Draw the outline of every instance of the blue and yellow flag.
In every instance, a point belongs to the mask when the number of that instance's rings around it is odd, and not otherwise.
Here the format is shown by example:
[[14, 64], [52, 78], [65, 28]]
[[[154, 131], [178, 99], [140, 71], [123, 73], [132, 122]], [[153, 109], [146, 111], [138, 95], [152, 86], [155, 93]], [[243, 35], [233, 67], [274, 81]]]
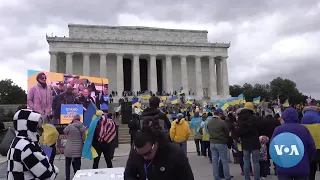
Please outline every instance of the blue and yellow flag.
[[259, 104], [261, 99], [260, 95], [259, 97], [253, 98], [253, 103], [255, 104]]
[[91, 122], [89, 127], [86, 131], [86, 134], [87, 136], [83, 146], [82, 153], [82, 157], [86, 158], [91, 160], [98, 156], [97, 152], [96, 151], [93, 147], [92, 144], [94, 133], [99, 121], [101, 116], [96, 116]]
[[192, 101], [188, 99], [185, 103], [186, 104], [192, 105], [194, 103]]
[[160, 100], [165, 101], [167, 100], [167, 96], [161, 96]]
[[168, 100], [170, 100], [171, 104], [178, 104], [179, 100], [177, 95], [172, 97]]
[[238, 97], [237, 104], [243, 104], [245, 99], [243, 94], [240, 94]]
[[133, 98], [132, 101], [132, 106], [133, 108], [136, 107], [140, 108], [141, 107], [141, 103], [140, 103], [138, 98]]
[[185, 94], [182, 86], [179, 88], [178, 94], [181, 95]]
[[149, 100], [151, 98], [151, 94], [150, 91], [146, 91], [145, 93], [141, 95], [141, 99], [145, 100]]
[[94, 106], [92, 102], [91, 102], [84, 114], [83, 121], [83, 125], [87, 127], [88, 128], [91, 122], [93, 117], [96, 113], [97, 111], [95, 107], [95, 104]]
[[226, 110], [229, 106], [229, 103], [225, 102], [221, 107], [222, 110]]
[[218, 100], [214, 100], [211, 102], [214, 107], [219, 107], [220, 103], [220, 101]]
[[287, 98], [284, 103], [281, 105], [286, 108], [290, 106], [289, 101]]

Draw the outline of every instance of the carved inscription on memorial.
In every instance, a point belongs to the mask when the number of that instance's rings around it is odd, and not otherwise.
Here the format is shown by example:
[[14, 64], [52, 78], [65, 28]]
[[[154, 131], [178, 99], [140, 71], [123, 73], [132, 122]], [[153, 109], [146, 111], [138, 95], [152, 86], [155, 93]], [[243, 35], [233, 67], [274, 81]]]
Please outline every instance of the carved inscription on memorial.
[[160, 29], [144, 27], [143, 28], [135, 27], [111, 27], [97, 26], [71, 25], [69, 28], [69, 38], [90, 39], [124, 40], [143, 41], [151, 41], [155, 42], [158, 41], [165, 42], [163, 41], [172, 42], [178, 42], [187, 43], [185, 42], [194, 43], [208, 43], [207, 36], [207, 31], [196, 31], [176, 30]]

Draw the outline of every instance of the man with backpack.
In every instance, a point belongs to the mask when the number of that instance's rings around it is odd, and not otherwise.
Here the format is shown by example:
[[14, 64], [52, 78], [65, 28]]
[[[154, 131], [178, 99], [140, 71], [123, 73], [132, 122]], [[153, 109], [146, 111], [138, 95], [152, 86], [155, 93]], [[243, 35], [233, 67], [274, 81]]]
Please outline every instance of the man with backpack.
[[[152, 96], [149, 100], [149, 107], [145, 109], [141, 115], [141, 120], [142, 122], [147, 119], [151, 119], [154, 121], [159, 121], [159, 125], [165, 135], [166, 133], [168, 138], [169, 138], [169, 133], [171, 126], [171, 124], [168, 118], [164, 113], [160, 111], [159, 106], [160, 100], [158, 97]], [[142, 125], [142, 123], [139, 124]], [[151, 120], [150, 122], [152, 122]]]

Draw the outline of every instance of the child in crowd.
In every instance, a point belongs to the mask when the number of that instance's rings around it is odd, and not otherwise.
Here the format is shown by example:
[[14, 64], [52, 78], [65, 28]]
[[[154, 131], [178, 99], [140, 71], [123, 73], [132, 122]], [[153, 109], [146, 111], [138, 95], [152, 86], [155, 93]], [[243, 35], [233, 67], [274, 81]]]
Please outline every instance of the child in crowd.
[[269, 142], [269, 138], [265, 136], [260, 136], [259, 139], [261, 144], [260, 155], [260, 162], [259, 160], [260, 166], [260, 173], [261, 179], [266, 179], [266, 178], [268, 174], [269, 165], [268, 158], [268, 150], [267, 145]]

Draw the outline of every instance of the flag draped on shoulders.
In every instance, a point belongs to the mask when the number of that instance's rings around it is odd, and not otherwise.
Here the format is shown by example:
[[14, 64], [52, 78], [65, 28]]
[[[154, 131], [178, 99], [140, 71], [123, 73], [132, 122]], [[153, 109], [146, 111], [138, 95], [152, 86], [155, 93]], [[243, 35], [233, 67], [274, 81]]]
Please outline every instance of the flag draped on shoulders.
[[92, 160], [93, 158], [97, 157], [97, 154], [95, 150], [92, 146], [92, 144], [94, 133], [99, 121], [100, 121], [100, 116], [97, 116], [96, 118], [92, 120], [89, 127], [87, 131], [88, 134], [86, 140], [85, 140], [82, 152], [82, 157]]

